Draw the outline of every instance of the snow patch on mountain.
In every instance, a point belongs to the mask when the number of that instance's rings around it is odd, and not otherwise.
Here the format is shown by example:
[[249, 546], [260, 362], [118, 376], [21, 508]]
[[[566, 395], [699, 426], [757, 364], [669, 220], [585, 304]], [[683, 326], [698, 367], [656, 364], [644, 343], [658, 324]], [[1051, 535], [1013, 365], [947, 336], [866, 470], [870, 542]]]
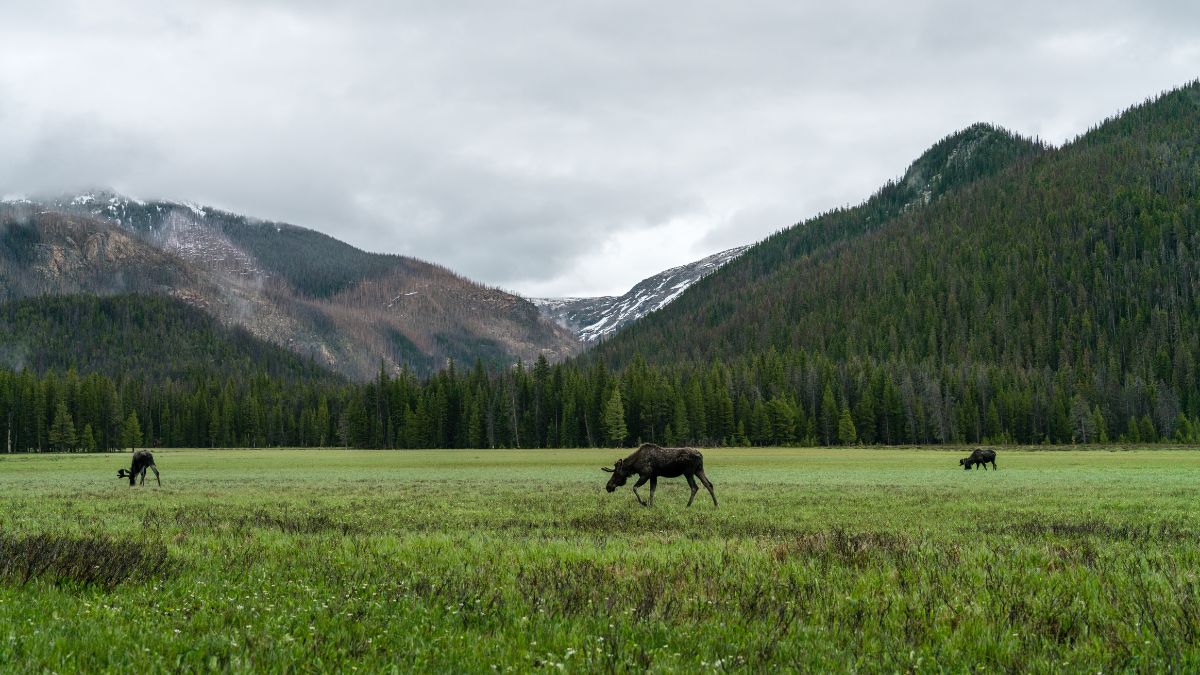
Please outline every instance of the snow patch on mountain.
[[742, 254], [750, 246], [743, 246], [717, 253], [695, 262], [669, 269], [639, 283], [623, 296], [607, 296], [588, 298], [530, 298], [540, 311], [574, 333], [581, 341], [592, 342], [608, 337], [633, 322], [668, 305], [694, 284]]
[[226, 273], [237, 279], [266, 276], [257, 260], [230, 240], [218, 224], [207, 222], [212, 209], [193, 202], [146, 201], [104, 189], [60, 196], [42, 201], [53, 208], [99, 218], [118, 225], [143, 237], [158, 247], [178, 255], [189, 262], [200, 265], [207, 269]]

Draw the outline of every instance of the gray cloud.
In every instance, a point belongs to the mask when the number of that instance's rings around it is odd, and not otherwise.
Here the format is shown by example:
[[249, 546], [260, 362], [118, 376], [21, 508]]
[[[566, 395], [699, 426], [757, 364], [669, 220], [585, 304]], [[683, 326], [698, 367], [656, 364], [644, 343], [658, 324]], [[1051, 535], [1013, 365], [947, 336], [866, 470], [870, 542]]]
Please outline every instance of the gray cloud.
[[1200, 57], [1200, 8], [1193, 3], [1027, 2], [982, 4], [927, 0], [906, 3], [686, 2], [424, 2], [214, 1], [170, 3], [75, 0], [0, 9], [0, 193], [56, 191], [104, 184], [145, 197], [192, 199], [248, 214], [313, 227], [370, 250], [396, 252], [435, 261], [478, 280], [533, 295], [615, 293], [666, 267], [753, 240], [831, 207], [860, 201], [939, 138], [975, 121], [988, 121], [1059, 143], [1136, 101], [1194, 78]]

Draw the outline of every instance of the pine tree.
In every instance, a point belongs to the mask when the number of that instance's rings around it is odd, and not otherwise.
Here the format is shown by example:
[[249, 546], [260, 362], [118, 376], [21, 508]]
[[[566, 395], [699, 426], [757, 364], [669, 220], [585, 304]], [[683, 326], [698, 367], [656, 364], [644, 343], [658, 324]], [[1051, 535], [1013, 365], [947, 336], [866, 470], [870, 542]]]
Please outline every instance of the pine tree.
[[485, 430], [483, 413], [481, 404], [478, 396], [472, 399], [469, 408], [467, 443], [468, 447], [473, 448], [481, 448], [486, 447], [485, 442]]
[[79, 444], [82, 450], [86, 452], [95, 452], [97, 448], [97, 444], [94, 435], [93, 429], [90, 423], [84, 425], [84, 427], [79, 439]]
[[688, 444], [692, 442], [693, 436], [691, 431], [687, 409], [683, 398], [676, 396], [674, 403], [672, 420], [670, 424], [674, 436], [676, 440], [674, 442], [680, 444]]
[[623, 446], [628, 432], [624, 416], [624, 407], [619, 387], [614, 386], [604, 407], [603, 422], [607, 442], [612, 446], [619, 447]]
[[875, 436], [876, 426], [874, 404], [874, 397], [868, 393], [859, 397], [857, 406], [854, 412], [854, 417], [858, 421], [857, 428], [859, 439], [866, 444], [873, 444], [876, 440]]
[[1175, 425], [1176, 429], [1175, 434], [1175, 441], [1183, 443], [1189, 442], [1193, 434], [1192, 426], [1190, 421], [1185, 414], [1181, 412], [1177, 416]]
[[845, 445], [853, 444], [857, 439], [857, 433], [854, 422], [848, 405], [842, 409], [839, 419], [838, 426], [838, 438], [839, 442]]
[[1137, 420], [1135, 417], [1131, 416], [1127, 422], [1126, 431], [1124, 438], [1126, 442], [1135, 444], [1142, 441], [1140, 428]]
[[324, 395], [319, 400], [314, 423], [316, 427], [317, 435], [316, 444], [321, 447], [327, 446], [329, 439], [330, 415], [328, 401]]
[[122, 437], [121, 448], [136, 448], [141, 447], [143, 442], [141, 429], [136, 411], [131, 411], [128, 417], [122, 426]]
[[48, 434], [48, 439], [52, 449], [59, 452], [74, 450], [76, 446], [76, 437], [74, 425], [64, 400], [60, 400], [56, 408], [54, 418]]
[[1002, 426], [998, 409], [994, 400], [989, 403], [988, 410], [985, 422], [985, 436], [994, 441], [1002, 437], [1004, 430]]
[[827, 446], [833, 444], [837, 430], [836, 424], [838, 417], [838, 413], [837, 404], [831, 387], [827, 381], [821, 401], [820, 418], [820, 439], [822, 444]]
[[1094, 429], [1096, 442], [1105, 444], [1110, 441], [1106, 422], [1099, 405], [1093, 407], [1092, 416], [1092, 421], [1091, 425]]
[[1142, 418], [1139, 424], [1139, 430], [1141, 441], [1145, 443], [1154, 443], [1158, 442], [1158, 435], [1152, 419], [1149, 414], [1145, 414]]

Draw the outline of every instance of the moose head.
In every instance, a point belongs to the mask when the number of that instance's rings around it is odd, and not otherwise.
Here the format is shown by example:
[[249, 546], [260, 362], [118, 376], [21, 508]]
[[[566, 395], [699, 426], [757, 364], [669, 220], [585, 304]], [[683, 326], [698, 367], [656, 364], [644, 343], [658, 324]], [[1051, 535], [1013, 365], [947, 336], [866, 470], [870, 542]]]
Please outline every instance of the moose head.
[[626, 460], [623, 458], [616, 461], [613, 468], [601, 467], [601, 470], [612, 474], [612, 475], [606, 486], [607, 492], [612, 493], [619, 487], [624, 486], [632, 472], [626, 465]]

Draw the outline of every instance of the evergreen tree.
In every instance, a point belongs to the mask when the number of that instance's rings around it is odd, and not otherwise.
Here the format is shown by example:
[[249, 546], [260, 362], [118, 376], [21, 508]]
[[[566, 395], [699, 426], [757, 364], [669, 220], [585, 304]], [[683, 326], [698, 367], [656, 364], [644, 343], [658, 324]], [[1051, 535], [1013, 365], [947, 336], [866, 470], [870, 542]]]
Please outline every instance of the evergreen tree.
[[90, 423], [86, 423], [84, 427], [79, 439], [79, 444], [82, 450], [86, 452], [94, 452], [97, 450], [97, 446], [92, 427]]
[[1096, 442], [1105, 444], [1110, 441], [1106, 422], [1099, 405], [1093, 407], [1091, 416], [1092, 420], [1091, 425], [1094, 430]]
[[823, 445], [832, 445], [835, 441], [837, 429], [836, 424], [839, 416], [837, 404], [831, 387], [827, 381], [821, 400], [820, 417], [820, 440]]
[[1139, 425], [1139, 433], [1141, 442], [1148, 443], [1156, 443], [1158, 440], [1158, 434], [1151, 417], [1147, 412], [1141, 419]]
[[857, 432], [851, 414], [849, 406], [842, 408], [838, 424], [838, 439], [841, 444], [848, 445], [855, 443], [857, 439]]
[[1124, 438], [1126, 442], [1135, 444], [1142, 441], [1140, 426], [1136, 418], [1131, 416], [1128, 421], [1126, 427], [1126, 432]]
[[1175, 438], [1176, 442], [1185, 443], [1190, 442], [1193, 435], [1192, 426], [1190, 421], [1184, 413], [1179, 413], [1176, 420], [1175, 427]]
[[628, 433], [624, 415], [625, 415], [620, 389], [614, 386], [605, 404], [603, 418], [606, 442], [612, 446], [619, 447], [623, 446]]
[[854, 414], [854, 418], [858, 421], [857, 428], [858, 437], [864, 444], [872, 444], [876, 442], [875, 427], [874, 397], [870, 394], [860, 395]]
[[49, 442], [52, 449], [59, 452], [74, 450], [76, 446], [76, 435], [73, 421], [64, 400], [60, 400], [56, 408], [53, 421], [49, 431]]
[[136, 411], [131, 411], [122, 426], [122, 435], [121, 448], [137, 448], [142, 446], [143, 441], [141, 429]]
[[326, 397], [322, 396], [319, 400], [314, 423], [316, 428], [317, 434], [316, 444], [323, 447], [327, 445], [330, 437], [330, 414], [328, 402]]

